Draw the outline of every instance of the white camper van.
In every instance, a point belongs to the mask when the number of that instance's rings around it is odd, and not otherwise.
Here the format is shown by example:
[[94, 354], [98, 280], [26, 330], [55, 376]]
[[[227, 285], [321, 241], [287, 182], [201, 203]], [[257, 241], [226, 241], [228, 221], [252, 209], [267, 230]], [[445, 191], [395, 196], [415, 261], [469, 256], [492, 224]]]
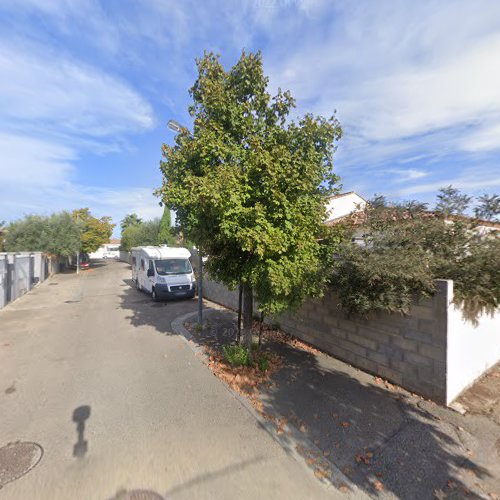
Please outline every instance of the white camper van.
[[176, 298], [180, 297], [193, 298], [195, 294], [196, 286], [195, 276], [189, 259], [192, 254], [185, 248], [162, 246], [145, 246], [131, 248], [132, 279], [137, 288], [151, 294], [154, 300], [165, 298]]

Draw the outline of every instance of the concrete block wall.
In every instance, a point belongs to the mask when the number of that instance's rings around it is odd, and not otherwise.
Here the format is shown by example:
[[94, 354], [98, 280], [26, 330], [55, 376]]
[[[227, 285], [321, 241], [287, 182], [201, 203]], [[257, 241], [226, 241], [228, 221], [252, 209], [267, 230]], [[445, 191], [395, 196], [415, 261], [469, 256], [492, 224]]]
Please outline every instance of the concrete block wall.
[[337, 298], [331, 293], [320, 300], [308, 301], [295, 313], [287, 313], [276, 319], [283, 330], [346, 362], [441, 403], [446, 403], [446, 319], [447, 307], [446, 296], [442, 292], [446, 283], [438, 282], [439, 292], [432, 298], [414, 305], [409, 316], [388, 313], [372, 314], [365, 319], [356, 316], [348, 317], [340, 308]]
[[[340, 308], [337, 298], [332, 292], [320, 300], [308, 300], [297, 312], [284, 314], [268, 321], [278, 322], [284, 331], [311, 344], [332, 355], [353, 365], [442, 404], [449, 404], [463, 390], [500, 359], [500, 315], [481, 317], [476, 325], [464, 320], [459, 309], [453, 305], [453, 283], [448, 280], [437, 280], [437, 292], [433, 297], [414, 304], [408, 316], [386, 313], [372, 314], [365, 318], [354, 316], [348, 317]], [[206, 278], [204, 282], [204, 297], [235, 310], [238, 303], [237, 292], [228, 290], [225, 286]]]

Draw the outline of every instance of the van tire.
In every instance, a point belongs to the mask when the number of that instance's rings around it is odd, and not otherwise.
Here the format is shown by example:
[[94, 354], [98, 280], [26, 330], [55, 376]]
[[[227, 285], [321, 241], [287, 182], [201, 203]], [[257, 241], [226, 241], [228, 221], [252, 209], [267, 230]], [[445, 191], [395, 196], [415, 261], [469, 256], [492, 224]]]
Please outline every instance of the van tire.
[[158, 302], [158, 300], [159, 300], [154, 287], [152, 289], [151, 296], [153, 300], [153, 301]]

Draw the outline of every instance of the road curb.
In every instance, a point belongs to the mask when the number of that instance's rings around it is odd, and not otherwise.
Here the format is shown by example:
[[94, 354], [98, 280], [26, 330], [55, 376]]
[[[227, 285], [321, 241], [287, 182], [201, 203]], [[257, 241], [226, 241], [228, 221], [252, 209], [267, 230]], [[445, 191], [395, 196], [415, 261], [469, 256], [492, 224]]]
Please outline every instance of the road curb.
[[[345, 485], [350, 490], [344, 493], [345, 499], [367, 499], [371, 498], [348, 478], [335, 464], [323, 456], [322, 451], [310, 440], [292, 424], [288, 423], [285, 427], [287, 431], [286, 441], [277, 431], [275, 425], [262, 417], [245, 397], [233, 390], [221, 380], [222, 385], [236, 398], [255, 419], [260, 426], [283, 448], [286, 453], [294, 458], [314, 480], [322, 482], [327, 490], [334, 490], [339, 493], [339, 486]], [[208, 365], [208, 357], [202, 347], [195, 344], [193, 336], [183, 325], [190, 318], [196, 317], [196, 313], [190, 312], [174, 319], [171, 323], [171, 327], [174, 333], [178, 334], [194, 352], [203, 364]], [[318, 479], [314, 474], [311, 468], [307, 465], [305, 457], [298, 452], [299, 448], [306, 449], [313, 456], [321, 457], [321, 462], [327, 463], [330, 473], [329, 477]], [[213, 309], [226, 310], [222, 306], [208, 301], [204, 301]]]

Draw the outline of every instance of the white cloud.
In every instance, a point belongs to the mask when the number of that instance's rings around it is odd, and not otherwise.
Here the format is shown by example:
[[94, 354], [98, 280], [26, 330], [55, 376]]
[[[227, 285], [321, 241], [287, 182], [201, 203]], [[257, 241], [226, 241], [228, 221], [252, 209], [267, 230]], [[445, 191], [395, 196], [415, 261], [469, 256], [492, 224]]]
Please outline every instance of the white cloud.
[[[471, 2], [466, 0], [453, 2], [388, 2], [383, 0], [375, 2], [358, 1], [355, 5], [335, 3], [331, 23], [325, 18], [316, 31], [301, 37], [285, 57], [280, 53], [271, 59], [269, 67], [273, 85], [292, 89], [302, 107], [327, 116], [336, 109], [346, 134], [345, 140], [355, 136], [356, 150], [347, 149], [356, 162], [356, 155], [368, 146], [376, 156], [375, 149], [392, 147], [398, 151], [398, 140], [408, 155], [423, 154], [420, 148], [423, 135], [449, 131], [447, 142], [434, 143], [426, 139], [432, 155], [442, 155], [443, 149], [461, 151], [464, 143], [468, 151], [475, 149], [474, 140], [479, 140], [476, 149], [492, 149], [500, 146], [500, 134], [495, 133], [500, 122], [500, 3], [487, 1]], [[474, 135], [486, 118], [490, 126], [481, 138]]]
[[0, 72], [2, 76], [0, 83], [0, 120], [4, 127], [14, 121], [39, 125], [60, 131], [95, 136], [99, 136], [147, 129], [153, 126], [154, 121], [152, 108], [143, 98], [128, 85], [117, 78], [98, 69], [68, 58], [63, 54], [46, 47], [42, 50], [28, 45], [12, 44], [0, 40]]
[[[0, 132], [0, 148], [1, 154], [0, 169], [1, 189], [15, 190], [16, 188], [31, 184], [40, 189], [50, 186], [55, 186], [68, 179], [73, 169], [72, 161], [76, 158], [76, 152], [65, 146], [36, 138], [3, 133]], [[4, 204], [6, 194], [1, 197]]]
[[387, 169], [383, 172], [392, 176], [396, 176], [393, 182], [404, 182], [419, 179], [429, 175], [429, 173], [418, 169], [411, 168], [407, 169]]
[[478, 167], [474, 168], [469, 168], [459, 174], [450, 176], [439, 180], [423, 184], [409, 185], [396, 191], [394, 195], [403, 197], [423, 193], [434, 193], [441, 188], [451, 184], [454, 187], [460, 189], [469, 194], [483, 190], [489, 191], [496, 188], [500, 187], [500, 173], [494, 171], [485, 167]]
[[[128, 213], [135, 212], [141, 217], [145, 219], [161, 216], [162, 210], [152, 193], [153, 189], [146, 187], [136, 187], [112, 188], [77, 184], [74, 180], [75, 167], [73, 163], [78, 157], [77, 151], [67, 146], [39, 138], [0, 133], [0, 150], [2, 154], [0, 165], [0, 219], [12, 220], [28, 213], [48, 214], [60, 210], [71, 210], [81, 207], [89, 207], [96, 216], [110, 215], [116, 224]], [[120, 233], [117, 229], [115, 235]]]
[[460, 145], [463, 150], [471, 152], [482, 152], [500, 149], [500, 119], [496, 124], [495, 122], [481, 126], [476, 130], [468, 135]]

